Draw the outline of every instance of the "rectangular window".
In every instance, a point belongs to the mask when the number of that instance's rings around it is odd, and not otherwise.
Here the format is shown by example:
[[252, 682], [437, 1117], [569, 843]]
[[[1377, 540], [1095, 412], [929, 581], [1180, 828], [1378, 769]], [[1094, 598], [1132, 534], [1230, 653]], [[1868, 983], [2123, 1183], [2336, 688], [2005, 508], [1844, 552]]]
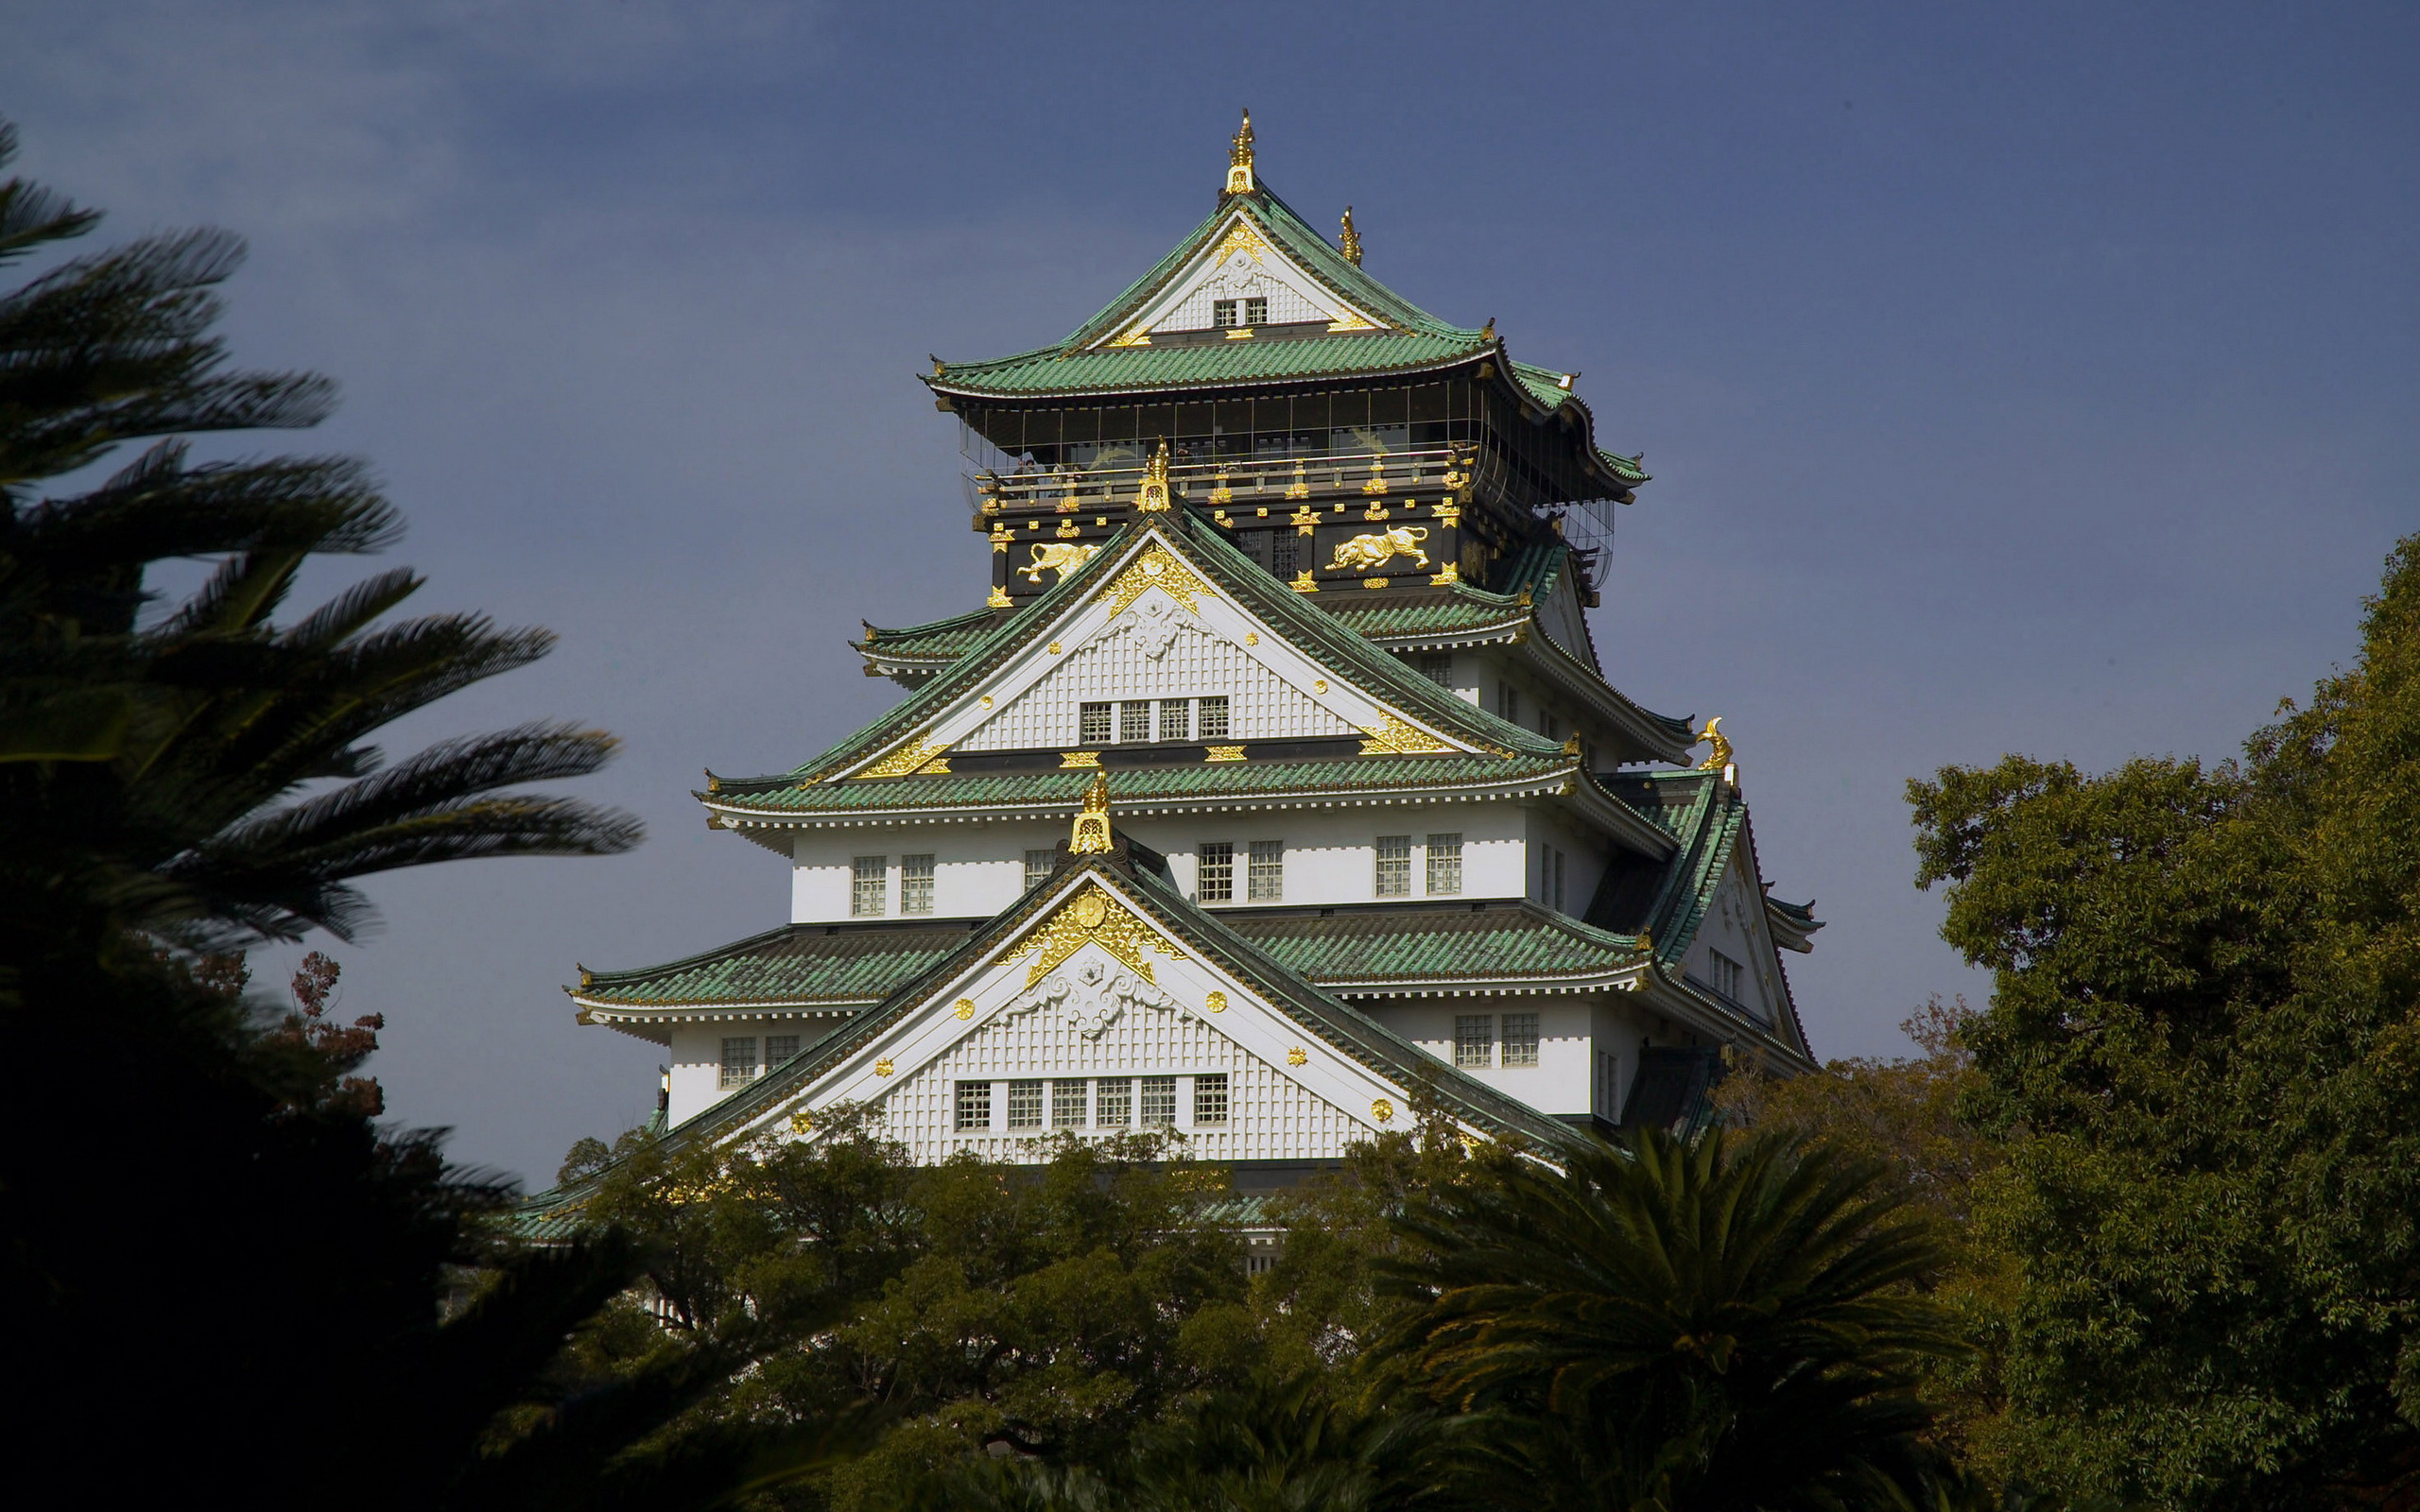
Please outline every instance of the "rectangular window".
[[1040, 1080], [1011, 1080], [1008, 1086], [1007, 1108], [1007, 1126], [1011, 1129], [1034, 1129], [1043, 1126], [1044, 1083]]
[[1225, 695], [1200, 698], [1196, 738], [1205, 741], [1227, 739], [1230, 735], [1229, 700]]
[[1088, 1110], [1088, 1082], [1080, 1078], [1054, 1080], [1051, 1089], [1051, 1124], [1054, 1128], [1080, 1128], [1086, 1122]]
[[1151, 740], [1151, 723], [1152, 708], [1150, 700], [1122, 700], [1119, 710], [1118, 739], [1120, 743], [1143, 743]]
[[888, 858], [884, 856], [859, 856], [853, 859], [853, 885], [851, 912], [854, 917], [877, 917], [886, 913], [888, 884]]
[[1496, 714], [1512, 723], [1519, 723], [1520, 700], [1518, 693], [1510, 683], [1499, 681], [1496, 686]]
[[1289, 580], [1299, 572], [1299, 537], [1290, 531], [1272, 537], [1270, 547], [1270, 569], [1273, 576]]
[[1493, 1064], [1494, 1024], [1493, 1015], [1457, 1015], [1455, 1019], [1454, 1063], [1459, 1069], [1487, 1069]]
[[1738, 999], [1742, 969], [1739, 964], [1720, 952], [1709, 949], [1708, 957], [1710, 984], [1718, 995], [1736, 1001]]
[[1079, 745], [1097, 746], [1106, 744], [1111, 740], [1112, 705], [1108, 701], [1081, 703], [1080, 707]]
[[930, 854], [902, 856], [900, 902], [902, 915], [931, 915], [935, 906], [935, 857]]
[[758, 1071], [757, 1040], [753, 1036], [722, 1039], [719, 1082], [720, 1090], [730, 1090], [744, 1086], [754, 1078]]
[[1213, 302], [1214, 326], [1220, 328], [1232, 328], [1238, 324], [1237, 300], [1219, 300]]
[[1173, 1076], [1141, 1078], [1140, 1106], [1141, 1125], [1146, 1127], [1172, 1126], [1176, 1124], [1177, 1102], [1177, 1078]]
[[1375, 839], [1374, 895], [1379, 898], [1409, 897], [1411, 890], [1411, 837], [1408, 835], [1382, 835]]
[[1167, 699], [1159, 702], [1158, 739], [1164, 742], [1184, 742], [1191, 739], [1191, 701], [1184, 699]]
[[1551, 851], [1552, 874], [1552, 907], [1559, 912], [1565, 911], [1565, 854], [1558, 849]]
[[1098, 1083], [1097, 1125], [1107, 1128], [1124, 1128], [1130, 1126], [1132, 1118], [1132, 1082], [1128, 1079], [1103, 1079]]
[[1268, 319], [1268, 300], [1264, 298], [1248, 298], [1243, 301], [1243, 325], [1255, 326], [1266, 323]]
[[1426, 892], [1432, 896], [1461, 895], [1462, 889], [1462, 835], [1459, 833], [1429, 834], [1426, 838]]
[[1248, 861], [1248, 899], [1254, 902], [1280, 902], [1283, 895], [1283, 841], [1256, 841], [1250, 842]]
[[1229, 1080], [1225, 1074], [1195, 1076], [1193, 1092], [1193, 1122], [1196, 1126], [1227, 1125], [1229, 1116]]
[[1450, 688], [1452, 676], [1453, 659], [1451, 653], [1425, 653], [1419, 657], [1417, 665], [1421, 674], [1439, 686]]
[[1224, 902], [1234, 901], [1234, 845], [1229, 842], [1203, 843], [1198, 850], [1196, 897], [1201, 902]]
[[802, 1040], [799, 1035], [767, 1036], [764, 1044], [764, 1062], [769, 1069], [782, 1064], [796, 1057], [800, 1052]]
[[993, 1086], [989, 1081], [957, 1083], [955, 1097], [955, 1128], [959, 1131], [987, 1130], [991, 1123]]
[[1539, 1062], [1539, 1016], [1535, 1013], [1508, 1013], [1503, 1017], [1502, 1065], [1506, 1067], [1536, 1067]]
[[1055, 865], [1056, 853], [1054, 849], [1026, 849], [1024, 852], [1024, 886], [1028, 892], [1042, 885], [1050, 876]]

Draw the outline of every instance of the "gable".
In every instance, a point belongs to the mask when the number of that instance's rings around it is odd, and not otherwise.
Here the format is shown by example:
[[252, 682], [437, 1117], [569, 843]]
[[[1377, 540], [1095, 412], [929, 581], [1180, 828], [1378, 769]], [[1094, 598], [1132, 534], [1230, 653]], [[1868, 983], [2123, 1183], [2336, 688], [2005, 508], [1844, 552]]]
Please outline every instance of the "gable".
[[1081, 702], [1225, 693], [1237, 714], [1270, 731], [1362, 737], [1367, 754], [1470, 753], [1484, 748], [1363, 688], [1209, 580], [1160, 525], [1144, 528], [1113, 559], [1076, 566], [1087, 591], [1029, 626], [1024, 643], [983, 674], [947, 693], [947, 704], [928, 713], [921, 734], [859, 761], [847, 775], [859, 779], [897, 777], [923, 770], [945, 770], [950, 751], [1065, 747], [1076, 744]]
[[1263, 299], [1268, 301], [1266, 323], [1283, 325], [1325, 321], [1334, 332], [1387, 329], [1387, 322], [1340, 297], [1294, 259], [1270, 231], [1245, 208], [1239, 205], [1193, 260], [1120, 328], [1095, 344], [1108, 347], [1146, 345], [1151, 335], [1178, 332], [1205, 332], [1214, 329], [1216, 301]]

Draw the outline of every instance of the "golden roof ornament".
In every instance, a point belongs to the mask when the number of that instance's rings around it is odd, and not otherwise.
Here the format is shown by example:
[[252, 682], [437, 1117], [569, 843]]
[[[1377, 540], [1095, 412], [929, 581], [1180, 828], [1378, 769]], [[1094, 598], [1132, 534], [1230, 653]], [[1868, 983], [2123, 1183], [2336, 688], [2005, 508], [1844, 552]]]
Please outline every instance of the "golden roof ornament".
[[1349, 204], [1343, 215], [1341, 223], [1340, 245], [1342, 254], [1349, 263], [1357, 267], [1362, 263], [1362, 244], [1354, 221], [1352, 208]]
[[1113, 850], [1109, 812], [1109, 795], [1105, 773], [1098, 771], [1085, 794], [1082, 808], [1074, 819], [1069, 847], [1071, 854], [1105, 854]]
[[1232, 140], [1230, 164], [1225, 184], [1225, 193], [1231, 195], [1254, 193], [1256, 188], [1253, 167], [1253, 134], [1247, 107], [1243, 112], [1241, 128]]
[[1706, 727], [1692, 744], [1699, 742], [1710, 742], [1712, 747], [1710, 754], [1698, 765], [1700, 770], [1720, 770], [1734, 764], [1735, 752], [1732, 744], [1719, 730], [1722, 716], [1717, 716], [1709, 720]]
[[1168, 475], [1170, 461], [1167, 443], [1163, 438], [1156, 452], [1147, 462], [1145, 473], [1138, 490], [1134, 507], [1138, 512], [1153, 513], [1168, 511], [1171, 507]]
[[1480, 333], [1480, 339], [1484, 342], [1492, 342], [1496, 339], [1495, 323], [1495, 318], [1491, 316]]

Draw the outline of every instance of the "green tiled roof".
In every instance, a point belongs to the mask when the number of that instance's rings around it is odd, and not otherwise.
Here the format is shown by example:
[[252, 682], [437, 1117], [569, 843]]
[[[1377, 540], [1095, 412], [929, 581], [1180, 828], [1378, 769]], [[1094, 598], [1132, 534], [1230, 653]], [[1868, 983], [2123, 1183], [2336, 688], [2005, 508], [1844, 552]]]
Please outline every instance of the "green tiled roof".
[[[1576, 758], [1454, 754], [1201, 763], [1181, 765], [1120, 767], [1109, 772], [1114, 802], [1120, 806], [1178, 799], [1304, 793], [1335, 794], [1435, 788], [1461, 788], [1544, 779], [1576, 769]], [[743, 812], [797, 815], [1079, 803], [1096, 772], [1092, 769], [975, 772], [797, 783], [738, 792], [726, 783], [721, 802]]]
[[1510, 596], [1456, 589], [1357, 594], [1340, 593], [1321, 605], [1361, 635], [1377, 641], [1395, 636], [1430, 635], [1518, 626], [1529, 618], [1530, 611]]
[[1475, 911], [1470, 905], [1374, 910], [1321, 917], [1300, 910], [1258, 916], [1221, 916], [1228, 925], [1305, 978], [1324, 984], [1449, 979], [1477, 980], [1596, 975], [1616, 971], [1636, 961], [1635, 938], [1615, 935], [1528, 903], [1494, 903]]
[[868, 625], [866, 640], [853, 644], [860, 652], [872, 650], [889, 657], [923, 659], [955, 659], [978, 644], [998, 624], [995, 614], [988, 609], [935, 622], [894, 629]]
[[793, 924], [666, 965], [627, 971], [588, 972], [577, 995], [598, 1005], [638, 1007], [708, 1005], [736, 1006], [818, 1003], [872, 1003], [885, 997], [900, 984], [962, 947], [971, 928], [963, 921], [950, 924], [855, 926]]
[[950, 366], [945, 375], [926, 380], [940, 393], [1030, 397], [1112, 393], [1161, 388], [1229, 387], [1293, 380], [1413, 372], [1453, 366], [1478, 357], [1492, 347], [1474, 335], [1461, 339], [1413, 333], [1372, 332], [1194, 344], [1084, 350], [1051, 347], [988, 362]]

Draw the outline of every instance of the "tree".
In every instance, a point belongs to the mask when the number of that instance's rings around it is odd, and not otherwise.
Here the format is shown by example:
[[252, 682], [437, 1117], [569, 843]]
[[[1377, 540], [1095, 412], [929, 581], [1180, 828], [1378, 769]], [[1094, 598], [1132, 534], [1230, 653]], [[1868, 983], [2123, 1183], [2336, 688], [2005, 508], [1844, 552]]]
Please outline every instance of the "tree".
[[1496, 1449], [1531, 1506], [1641, 1509], [1773, 1509], [1887, 1505], [1924, 1491], [1926, 1411], [1914, 1393], [1920, 1362], [1960, 1349], [1948, 1316], [1907, 1288], [1941, 1264], [1939, 1246], [1878, 1167], [1783, 1134], [1732, 1135], [1719, 1129], [1689, 1144], [1651, 1130], [1624, 1142], [1577, 1141], [1483, 1187], [1451, 1189], [1415, 1207], [1399, 1225], [1426, 1252], [1380, 1267], [1417, 1310], [1387, 1343], [1409, 1382], [1442, 1405], [1497, 1414]]
[[[21, 1072], [0, 1112], [0, 1284], [14, 1300], [9, 1463], [19, 1495], [48, 1503], [221, 1500], [260, 1506], [700, 1504], [831, 1453], [847, 1435], [828, 1415], [779, 1436], [735, 1433], [641, 1448], [638, 1441], [712, 1385], [718, 1361], [683, 1359], [573, 1401], [546, 1375], [567, 1338], [631, 1280], [638, 1257], [626, 1237], [600, 1233], [545, 1251], [506, 1252], [484, 1228], [508, 1189], [447, 1170], [434, 1134], [383, 1132], [371, 1123], [369, 1089], [345, 1085], [362, 1043], [306, 1004], [288, 1023], [243, 996], [240, 971], [208, 953], [320, 929], [350, 938], [369, 916], [353, 880], [393, 868], [485, 855], [613, 854], [639, 838], [629, 816], [513, 788], [596, 770], [614, 748], [603, 733], [546, 724], [444, 744], [389, 766], [370, 738], [399, 716], [544, 653], [551, 637], [458, 615], [378, 625], [420, 582], [406, 571], [374, 576], [286, 625], [273, 619], [311, 556], [372, 551], [395, 537], [396, 516], [357, 463], [330, 457], [196, 462], [189, 436], [314, 424], [333, 402], [324, 378], [228, 371], [215, 291], [241, 258], [233, 237], [193, 231], [61, 261], [0, 297], [0, 1018]], [[99, 217], [15, 178], [0, 184], [0, 264], [51, 253]], [[147, 584], [161, 562], [218, 558], [200, 589], [164, 608]], [[45, 490], [138, 442], [150, 443], [95, 486], [53, 495]], [[0, 124], [0, 165], [14, 155], [14, 130]]]
[[2241, 763], [2139, 759], [2100, 777], [2019, 756], [1911, 783], [1923, 884], [1947, 885], [1945, 937], [1996, 977], [1991, 1010], [1967, 1030], [1979, 1080], [1971, 1109], [2010, 1160], [1978, 1205], [1978, 1224], [2024, 1263], [2011, 1315], [2008, 1372], [2013, 1428], [2036, 1469], [2063, 1486], [2194, 1508], [2406, 1505], [2420, 1486], [2420, 1129], [2409, 1116], [2420, 1080], [2420, 537], [2399, 544], [2366, 617], [2360, 661], [2249, 741]]

